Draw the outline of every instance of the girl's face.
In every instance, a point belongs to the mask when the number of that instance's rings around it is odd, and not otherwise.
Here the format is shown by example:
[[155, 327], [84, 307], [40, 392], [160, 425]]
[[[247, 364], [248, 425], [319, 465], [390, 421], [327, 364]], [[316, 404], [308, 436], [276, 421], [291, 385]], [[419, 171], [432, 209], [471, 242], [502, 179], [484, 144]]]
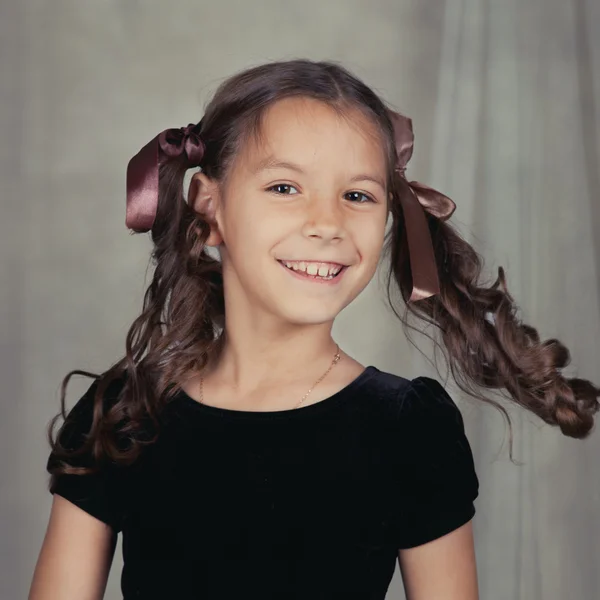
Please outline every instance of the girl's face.
[[375, 126], [358, 111], [341, 116], [325, 103], [305, 98], [290, 98], [275, 103], [265, 112], [260, 139], [247, 143], [236, 158], [225, 186], [218, 186], [201, 174], [196, 175], [201, 191], [196, 197], [195, 208], [206, 215], [212, 227], [208, 245], [219, 245], [222, 260], [227, 311], [243, 309], [254, 319], [270, 318], [290, 324], [303, 325], [329, 322], [363, 290], [374, 275], [383, 245], [387, 215], [386, 163], [383, 145]]

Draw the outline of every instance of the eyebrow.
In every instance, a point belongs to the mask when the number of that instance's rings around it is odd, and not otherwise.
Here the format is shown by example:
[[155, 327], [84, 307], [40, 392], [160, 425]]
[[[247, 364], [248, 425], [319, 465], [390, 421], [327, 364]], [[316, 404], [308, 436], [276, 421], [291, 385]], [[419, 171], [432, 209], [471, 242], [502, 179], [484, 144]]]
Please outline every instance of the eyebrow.
[[[262, 171], [266, 170], [283, 169], [288, 169], [296, 172], [300, 174], [305, 174], [305, 171], [298, 165], [292, 162], [279, 160], [274, 157], [268, 157], [260, 162], [253, 170], [253, 174], [257, 174]], [[358, 174], [350, 178], [349, 182], [370, 181], [380, 186], [385, 192], [386, 186], [384, 180], [376, 175], [365, 173]]]

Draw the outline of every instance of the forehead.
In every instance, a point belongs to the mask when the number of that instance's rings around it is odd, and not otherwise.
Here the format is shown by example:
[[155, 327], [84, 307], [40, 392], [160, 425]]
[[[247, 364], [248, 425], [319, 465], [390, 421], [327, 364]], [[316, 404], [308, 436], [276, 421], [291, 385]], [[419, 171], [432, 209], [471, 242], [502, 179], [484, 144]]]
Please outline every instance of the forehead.
[[307, 167], [341, 167], [351, 170], [367, 168], [384, 173], [386, 168], [385, 149], [381, 133], [374, 122], [358, 109], [349, 107], [339, 111], [322, 101], [300, 97], [281, 100], [268, 107], [262, 117], [258, 131], [244, 146], [240, 158], [252, 170], [269, 158], [292, 161]]

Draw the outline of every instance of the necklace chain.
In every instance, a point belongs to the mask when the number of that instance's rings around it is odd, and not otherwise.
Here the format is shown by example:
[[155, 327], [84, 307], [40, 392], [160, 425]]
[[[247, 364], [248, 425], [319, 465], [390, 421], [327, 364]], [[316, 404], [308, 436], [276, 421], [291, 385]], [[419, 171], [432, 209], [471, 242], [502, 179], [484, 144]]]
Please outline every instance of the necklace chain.
[[[305, 394], [300, 401], [294, 408], [298, 408], [306, 399], [313, 390], [329, 373], [338, 362], [341, 358], [340, 349], [338, 344], [336, 344], [336, 352], [332, 361], [330, 365], [323, 375], [320, 376], [317, 380]], [[201, 376], [199, 384], [199, 402], [203, 404], [204, 397], [203, 396], [203, 388], [204, 378]]]

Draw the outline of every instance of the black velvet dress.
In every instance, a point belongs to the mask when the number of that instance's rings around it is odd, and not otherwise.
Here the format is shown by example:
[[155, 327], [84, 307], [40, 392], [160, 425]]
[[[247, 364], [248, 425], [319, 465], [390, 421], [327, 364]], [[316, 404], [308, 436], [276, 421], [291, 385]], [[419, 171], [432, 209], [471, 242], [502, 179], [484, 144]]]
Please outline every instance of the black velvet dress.
[[[124, 566], [120, 579], [124, 600], [223, 600], [244, 598], [378, 600], [384, 598], [394, 571], [399, 549], [417, 546], [449, 533], [473, 518], [479, 483], [460, 411], [439, 382], [426, 376], [409, 380], [369, 367], [344, 389], [324, 400], [300, 408], [273, 412], [236, 411], [200, 404], [180, 390], [160, 415], [163, 425], [158, 442], [148, 447], [133, 467], [110, 466], [92, 475], [58, 477], [51, 489], [122, 534]], [[89, 429], [94, 383], [72, 410], [73, 424], [65, 430], [63, 441], [74, 448]], [[107, 401], [115, 400], [122, 383], [116, 382], [108, 388]], [[92, 458], [86, 456], [77, 464], [90, 464]]]

